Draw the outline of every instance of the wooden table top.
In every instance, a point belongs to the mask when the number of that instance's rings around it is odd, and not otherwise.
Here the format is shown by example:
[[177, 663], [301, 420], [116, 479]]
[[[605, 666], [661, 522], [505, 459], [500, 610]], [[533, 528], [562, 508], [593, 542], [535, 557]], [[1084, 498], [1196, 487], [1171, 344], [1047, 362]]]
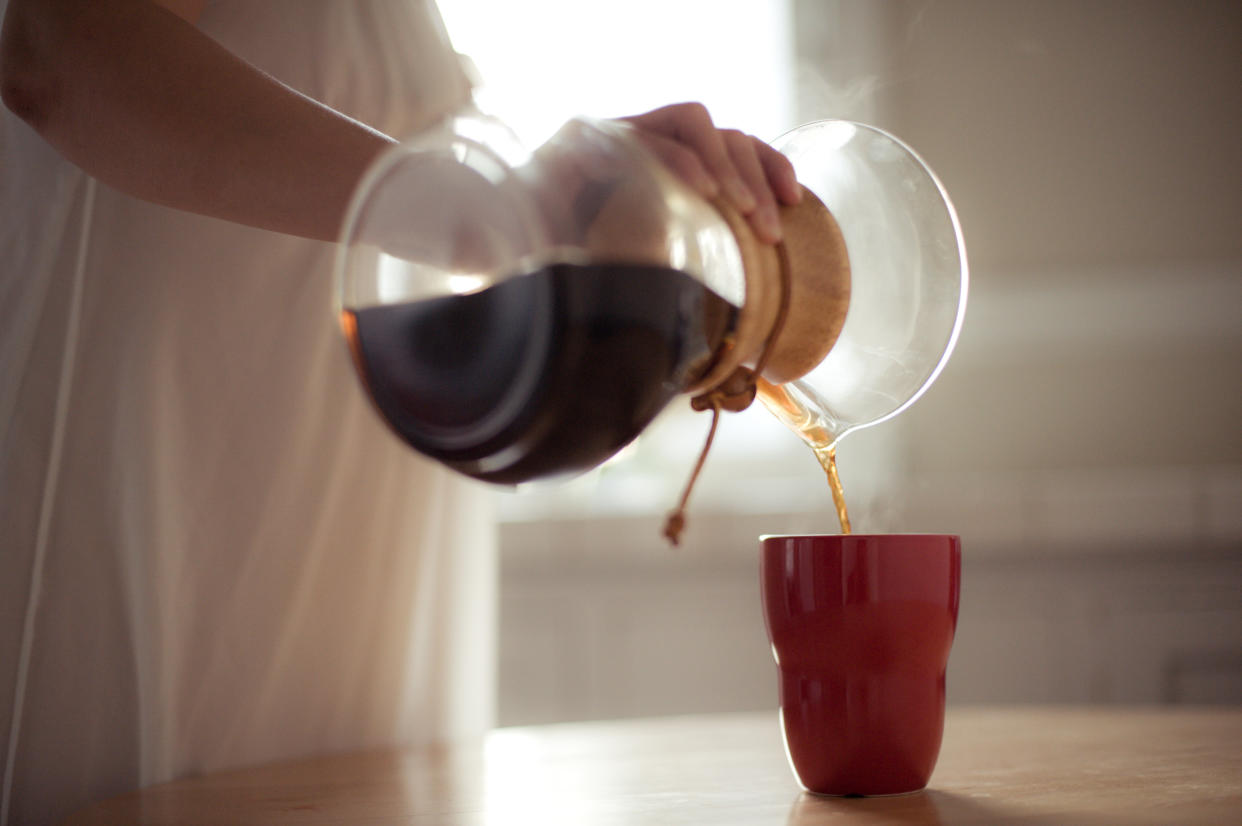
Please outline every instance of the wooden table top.
[[346, 824], [350, 826], [556, 824], [596, 826], [627, 824], [899, 824], [1101, 824], [1242, 824], [1242, 708], [1184, 710], [1020, 707], [950, 709], [939, 763], [927, 791], [889, 798], [826, 798], [800, 792], [786, 762], [775, 713], [714, 715], [501, 729], [482, 742], [432, 748], [339, 755], [209, 775], [155, 786], [91, 806], [68, 820], [67, 826], [111, 824]]

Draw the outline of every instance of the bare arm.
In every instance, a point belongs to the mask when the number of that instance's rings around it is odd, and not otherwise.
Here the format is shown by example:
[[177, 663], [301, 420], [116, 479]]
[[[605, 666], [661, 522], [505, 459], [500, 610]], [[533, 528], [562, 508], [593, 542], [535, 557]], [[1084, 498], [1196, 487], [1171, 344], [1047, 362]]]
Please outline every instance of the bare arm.
[[[11, 0], [0, 37], [0, 87], [4, 102], [72, 162], [111, 186], [145, 200], [258, 227], [324, 240], [335, 240], [352, 189], [370, 161], [391, 142], [387, 137], [301, 94], [239, 59], [167, 8], [142, 0]], [[194, 3], [168, 3], [183, 14], [192, 15]]]
[[[0, 89], [4, 103], [70, 160], [109, 185], [140, 198], [200, 214], [322, 240], [335, 240], [353, 188], [371, 160], [391, 142], [386, 136], [299, 93], [236, 57], [191, 25], [202, 0], [11, 0], [0, 34]], [[679, 104], [627, 119], [671, 168], [707, 196], [723, 190], [766, 241], [781, 237], [775, 204], [797, 202], [798, 191], [789, 162], [761, 142], [733, 130], [717, 130], [705, 109], [697, 104]]]

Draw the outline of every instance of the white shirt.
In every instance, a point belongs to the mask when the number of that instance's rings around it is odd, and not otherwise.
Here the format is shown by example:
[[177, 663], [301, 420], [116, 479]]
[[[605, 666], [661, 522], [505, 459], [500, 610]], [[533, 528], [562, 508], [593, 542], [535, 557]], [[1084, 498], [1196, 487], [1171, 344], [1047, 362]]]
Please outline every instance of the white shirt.
[[[385, 428], [360, 390], [332, 312], [332, 245], [257, 230], [139, 202], [87, 177], [5, 110], [0, 135], [0, 741], [5, 780], [0, 824], [48, 823], [93, 800], [181, 775], [319, 752], [478, 734], [491, 724], [494, 685], [495, 541], [487, 492], [417, 457]], [[393, 135], [409, 134], [469, 99], [469, 87], [431, 2], [249, 2], [210, 3], [199, 26], [240, 56], [301, 91]]]

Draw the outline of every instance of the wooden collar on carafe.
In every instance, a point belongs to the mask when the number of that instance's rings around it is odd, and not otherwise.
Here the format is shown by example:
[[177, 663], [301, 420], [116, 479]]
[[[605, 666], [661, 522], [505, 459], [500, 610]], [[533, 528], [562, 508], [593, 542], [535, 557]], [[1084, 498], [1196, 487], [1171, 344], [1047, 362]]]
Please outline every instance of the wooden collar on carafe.
[[692, 409], [713, 413], [707, 438], [678, 504], [665, 523], [664, 536], [676, 546], [685, 527], [687, 502], [713, 442], [722, 410], [737, 412], [747, 409], [756, 397], [759, 376], [777, 385], [803, 376], [825, 358], [841, 332], [849, 302], [850, 276], [848, 257], [839, 226], [823, 203], [804, 186], [799, 204], [780, 208], [784, 240], [772, 246], [758, 240], [743, 217], [722, 201], [714, 204], [736, 237], [745, 270], [746, 301], [740, 310], [736, 333], [722, 344], [705, 376], [690, 388]]

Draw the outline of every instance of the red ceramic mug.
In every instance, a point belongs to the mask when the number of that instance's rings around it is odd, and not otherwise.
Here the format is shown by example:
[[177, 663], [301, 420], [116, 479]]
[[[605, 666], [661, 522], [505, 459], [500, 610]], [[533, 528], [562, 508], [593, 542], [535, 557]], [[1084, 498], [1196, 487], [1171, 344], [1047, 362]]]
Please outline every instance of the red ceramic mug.
[[781, 719], [788, 756], [798, 781], [810, 792], [839, 795], [879, 795], [912, 792], [926, 787], [938, 756], [943, 730], [947, 662], [956, 626], [960, 589], [960, 537], [950, 535], [891, 534], [879, 535], [761, 536], [761, 582], [765, 620], [779, 674]]

